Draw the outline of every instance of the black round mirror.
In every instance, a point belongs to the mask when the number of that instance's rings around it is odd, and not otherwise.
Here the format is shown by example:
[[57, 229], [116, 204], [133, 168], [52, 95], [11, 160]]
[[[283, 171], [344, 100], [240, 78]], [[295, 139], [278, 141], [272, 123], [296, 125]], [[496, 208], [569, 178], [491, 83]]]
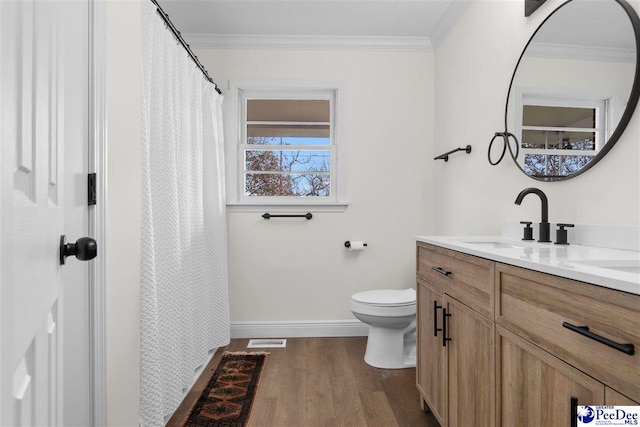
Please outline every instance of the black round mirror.
[[513, 159], [523, 172], [534, 179], [545, 181], [563, 180], [577, 176], [595, 165], [616, 143], [631, 119], [640, 94], [640, 20], [634, 9], [624, 0], [569, 0], [561, 5], [544, 20], [529, 40], [518, 61], [510, 83], [505, 110], [505, 129], [516, 136], [519, 142], [519, 154]]

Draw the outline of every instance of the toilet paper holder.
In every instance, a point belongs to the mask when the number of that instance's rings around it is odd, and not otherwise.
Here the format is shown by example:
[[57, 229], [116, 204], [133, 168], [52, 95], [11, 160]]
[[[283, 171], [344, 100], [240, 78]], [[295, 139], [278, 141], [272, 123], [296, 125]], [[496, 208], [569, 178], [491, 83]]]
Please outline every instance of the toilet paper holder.
[[[346, 248], [350, 248], [351, 246], [351, 242], [349, 241], [345, 241], [344, 245]], [[363, 246], [367, 247], [368, 246], [367, 243], [363, 243]]]

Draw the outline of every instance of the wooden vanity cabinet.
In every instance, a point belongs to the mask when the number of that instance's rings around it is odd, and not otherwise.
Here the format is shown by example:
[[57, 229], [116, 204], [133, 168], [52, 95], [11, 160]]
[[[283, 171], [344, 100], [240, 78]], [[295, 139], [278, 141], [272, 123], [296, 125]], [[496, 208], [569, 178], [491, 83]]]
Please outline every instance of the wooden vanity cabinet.
[[[570, 425], [572, 397], [577, 398], [577, 405], [638, 405], [640, 401], [640, 296], [495, 262], [419, 242], [417, 246], [418, 339], [417, 362], [417, 384], [422, 400], [434, 414], [442, 426], [511, 426]], [[634, 345], [634, 354], [626, 354], [624, 345], [617, 349], [586, 335], [567, 326], [588, 327], [590, 333], [603, 337], [605, 342]], [[446, 346], [443, 346], [443, 319], [446, 323]]]
[[421, 394], [421, 401], [431, 410], [442, 426], [491, 426], [495, 424], [495, 409], [494, 372], [495, 366], [494, 321], [485, 314], [491, 315], [493, 306], [493, 263], [482, 259], [419, 243], [417, 254], [418, 275], [417, 280], [418, 307], [417, 311], [418, 335], [417, 386]]

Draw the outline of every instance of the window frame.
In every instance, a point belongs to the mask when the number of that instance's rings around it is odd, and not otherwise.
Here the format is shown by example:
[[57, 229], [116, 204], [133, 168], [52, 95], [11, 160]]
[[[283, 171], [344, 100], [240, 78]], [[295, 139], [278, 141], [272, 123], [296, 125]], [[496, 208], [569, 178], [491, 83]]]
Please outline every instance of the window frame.
[[[316, 210], [335, 211], [343, 211], [347, 205], [344, 199], [344, 187], [341, 156], [343, 144], [341, 134], [342, 94], [343, 83], [331, 81], [255, 81], [230, 81], [230, 100], [226, 113], [232, 128], [227, 134], [227, 178], [228, 206], [235, 210], [251, 210], [268, 208], [274, 211], [306, 210], [312, 207]], [[329, 197], [303, 196], [251, 196], [245, 195], [244, 179], [245, 169], [244, 149], [256, 148], [251, 144], [246, 144], [246, 99], [318, 99], [330, 101], [330, 145], [316, 146], [315, 149], [322, 149], [330, 151], [330, 193]], [[309, 150], [308, 146], [298, 146], [302, 149]], [[297, 146], [287, 146], [287, 149], [299, 147]]]
[[[518, 166], [524, 170], [526, 155], [590, 156], [595, 158], [609, 139], [612, 133], [611, 125], [613, 121], [616, 95], [594, 92], [551, 90], [527, 88], [518, 88], [517, 93], [515, 115], [515, 134], [519, 141], [522, 155], [518, 156]], [[525, 106], [538, 106], [580, 108], [591, 108], [596, 109], [595, 128], [564, 128], [548, 126], [523, 126], [523, 111]], [[595, 133], [594, 150], [571, 150], [526, 148], [522, 147], [523, 133], [527, 130], [550, 131], [582, 131]]]

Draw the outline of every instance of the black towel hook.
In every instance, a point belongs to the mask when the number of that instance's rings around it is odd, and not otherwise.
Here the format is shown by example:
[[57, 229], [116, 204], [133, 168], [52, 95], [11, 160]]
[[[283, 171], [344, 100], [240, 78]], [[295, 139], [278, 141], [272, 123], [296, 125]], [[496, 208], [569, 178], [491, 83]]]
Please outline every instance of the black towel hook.
[[441, 155], [434, 158], [434, 160], [438, 160], [441, 159], [445, 161], [446, 162], [448, 162], [450, 153], [451, 154], [460, 151], [464, 151], [468, 154], [471, 153], [472, 149], [471, 145], [467, 145], [466, 147], [462, 148], [457, 148]]

